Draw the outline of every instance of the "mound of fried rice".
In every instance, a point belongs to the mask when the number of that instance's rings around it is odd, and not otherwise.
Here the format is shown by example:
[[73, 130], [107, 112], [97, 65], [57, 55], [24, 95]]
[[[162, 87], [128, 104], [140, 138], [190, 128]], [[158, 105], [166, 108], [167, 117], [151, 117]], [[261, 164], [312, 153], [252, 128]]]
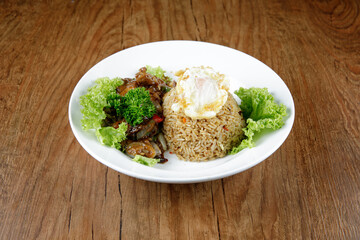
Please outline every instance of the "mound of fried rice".
[[184, 114], [181, 108], [177, 113], [171, 109], [172, 104], [177, 101], [175, 89], [173, 89], [165, 95], [163, 105], [163, 113], [165, 117], [163, 131], [169, 147], [170, 151], [176, 154], [178, 158], [187, 161], [206, 161], [223, 157], [231, 150], [233, 146], [238, 145], [242, 139], [244, 135], [242, 130], [245, 126], [245, 121], [242, 115], [239, 107], [233, 96], [229, 93], [227, 100], [225, 104], [215, 117], [208, 119], [192, 119]]

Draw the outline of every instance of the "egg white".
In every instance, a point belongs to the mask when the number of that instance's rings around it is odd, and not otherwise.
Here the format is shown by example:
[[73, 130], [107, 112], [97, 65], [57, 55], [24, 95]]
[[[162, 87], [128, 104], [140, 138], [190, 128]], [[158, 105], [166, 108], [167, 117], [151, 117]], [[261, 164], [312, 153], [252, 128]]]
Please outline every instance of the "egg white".
[[220, 74], [210, 67], [199, 66], [201, 67], [194, 67], [179, 71], [176, 75], [178, 76], [177, 85], [175, 89], [178, 101], [172, 105], [172, 110], [177, 112], [182, 108], [184, 111], [185, 115], [194, 119], [202, 119], [215, 117], [227, 100], [229, 88], [229, 81], [224, 74]]

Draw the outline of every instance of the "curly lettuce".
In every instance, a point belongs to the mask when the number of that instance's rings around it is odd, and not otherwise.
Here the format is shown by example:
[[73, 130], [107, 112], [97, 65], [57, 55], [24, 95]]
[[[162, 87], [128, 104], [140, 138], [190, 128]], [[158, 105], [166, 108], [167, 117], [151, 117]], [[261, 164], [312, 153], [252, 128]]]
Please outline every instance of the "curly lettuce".
[[96, 84], [92, 87], [89, 88], [86, 94], [80, 97], [80, 103], [82, 107], [81, 112], [83, 114], [83, 118], [81, 120], [82, 128], [85, 130], [92, 129], [96, 129], [100, 128], [103, 120], [106, 116], [103, 110], [105, 106], [106, 107], [117, 107], [120, 103], [120, 96], [116, 92], [116, 88], [124, 83], [121, 78], [117, 78], [111, 79], [107, 77], [103, 77], [105, 78], [100, 78], [95, 81]]
[[246, 137], [239, 145], [235, 147], [231, 150], [230, 154], [235, 154], [244, 149], [245, 148], [251, 148], [255, 146], [254, 140], [253, 138], [256, 133], [260, 132], [265, 129], [274, 129], [272, 130], [280, 129], [284, 124], [284, 120], [283, 118], [287, 115], [286, 111], [286, 107], [282, 104], [278, 105], [275, 101], [273, 96], [269, 93], [267, 88], [251, 88], [247, 89], [243, 88], [238, 89], [235, 93], [241, 100], [240, 108], [241, 108], [243, 115], [246, 120], [247, 126], [243, 130]]
[[101, 127], [103, 121], [106, 117], [106, 114], [103, 109], [106, 107], [113, 107], [117, 109], [120, 104], [120, 96], [116, 92], [117, 87], [123, 84], [122, 78], [115, 78], [111, 79], [107, 77], [96, 79], [94, 86], [89, 88], [86, 94], [80, 97], [80, 103], [82, 107], [81, 112], [83, 114], [83, 118], [81, 120], [83, 130], [96, 129], [95, 133], [98, 140], [101, 144], [112, 147], [117, 149], [121, 148], [120, 142], [126, 139], [127, 124], [125, 123], [120, 124], [118, 128], [116, 129], [112, 127]]
[[114, 127], [108, 126], [110, 127], [103, 127], [96, 129], [95, 135], [96, 133], [97, 138], [101, 144], [115, 148], [120, 150], [121, 148], [121, 142], [126, 139], [126, 133], [128, 125], [127, 124], [123, 122], [123, 124], [122, 122], [116, 130]]
[[138, 163], [148, 166], [152, 167], [157, 164], [160, 160], [161, 159], [157, 159], [149, 158], [139, 155], [136, 155], [132, 160]]
[[170, 81], [171, 79], [167, 76], [165, 75], [166, 71], [161, 68], [160, 66], [156, 67], [151, 67], [153, 66], [146, 65], [146, 70], [147, 70], [146, 72], [151, 74], [161, 79], [166, 83]]

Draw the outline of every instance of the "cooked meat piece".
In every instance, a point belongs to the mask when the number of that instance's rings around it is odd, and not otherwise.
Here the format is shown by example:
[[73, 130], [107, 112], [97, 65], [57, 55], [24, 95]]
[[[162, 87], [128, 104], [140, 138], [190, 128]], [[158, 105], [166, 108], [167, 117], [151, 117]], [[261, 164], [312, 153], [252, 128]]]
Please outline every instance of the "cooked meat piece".
[[156, 135], [159, 129], [158, 125], [153, 119], [149, 119], [147, 120], [146, 120], [142, 123], [138, 125], [134, 126], [128, 125], [127, 136], [129, 139], [136, 140], [140, 140], [144, 138], [148, 138], [153, 136]]
[[147, 69], [144, 67], [140, 69], [138, 73], [135, 74], [136, 82], [141, 86], [154, 86], [160, 90], [162, 86], [166, 86], [165, 82], [159, 78], [158, 78], [155, 76], [146, 72]]
[[134, 157], [134, 156], [139, 155], [144, 156], [150, 158], [154, 158], [156, 155], [156, 151], [148, 139], [144, 139], [146, 140], [136, 141], [132, 142], [126, 145], [126, 149], [125, 149], [127, 154]]
[[119, 86], [118, 86], [116, 90], [119, 95], [121, 96], [125, 96], [125, 95], [128, 91], [137, 87], [138, 87], [136, 82], [135, 79], [127, 78], [123, 78], [125, 79], [121, 79], [124, 81], [123, 85]]

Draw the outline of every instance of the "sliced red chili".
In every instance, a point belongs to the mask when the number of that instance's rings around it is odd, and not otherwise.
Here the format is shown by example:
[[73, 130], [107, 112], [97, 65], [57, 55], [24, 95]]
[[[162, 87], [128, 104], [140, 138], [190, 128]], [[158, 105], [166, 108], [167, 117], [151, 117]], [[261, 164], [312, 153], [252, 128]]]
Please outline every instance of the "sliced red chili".
[[153, 117], [153, 120], [157, 123], [159, 123], [163, 121], [165, 119], [155, 114]]

